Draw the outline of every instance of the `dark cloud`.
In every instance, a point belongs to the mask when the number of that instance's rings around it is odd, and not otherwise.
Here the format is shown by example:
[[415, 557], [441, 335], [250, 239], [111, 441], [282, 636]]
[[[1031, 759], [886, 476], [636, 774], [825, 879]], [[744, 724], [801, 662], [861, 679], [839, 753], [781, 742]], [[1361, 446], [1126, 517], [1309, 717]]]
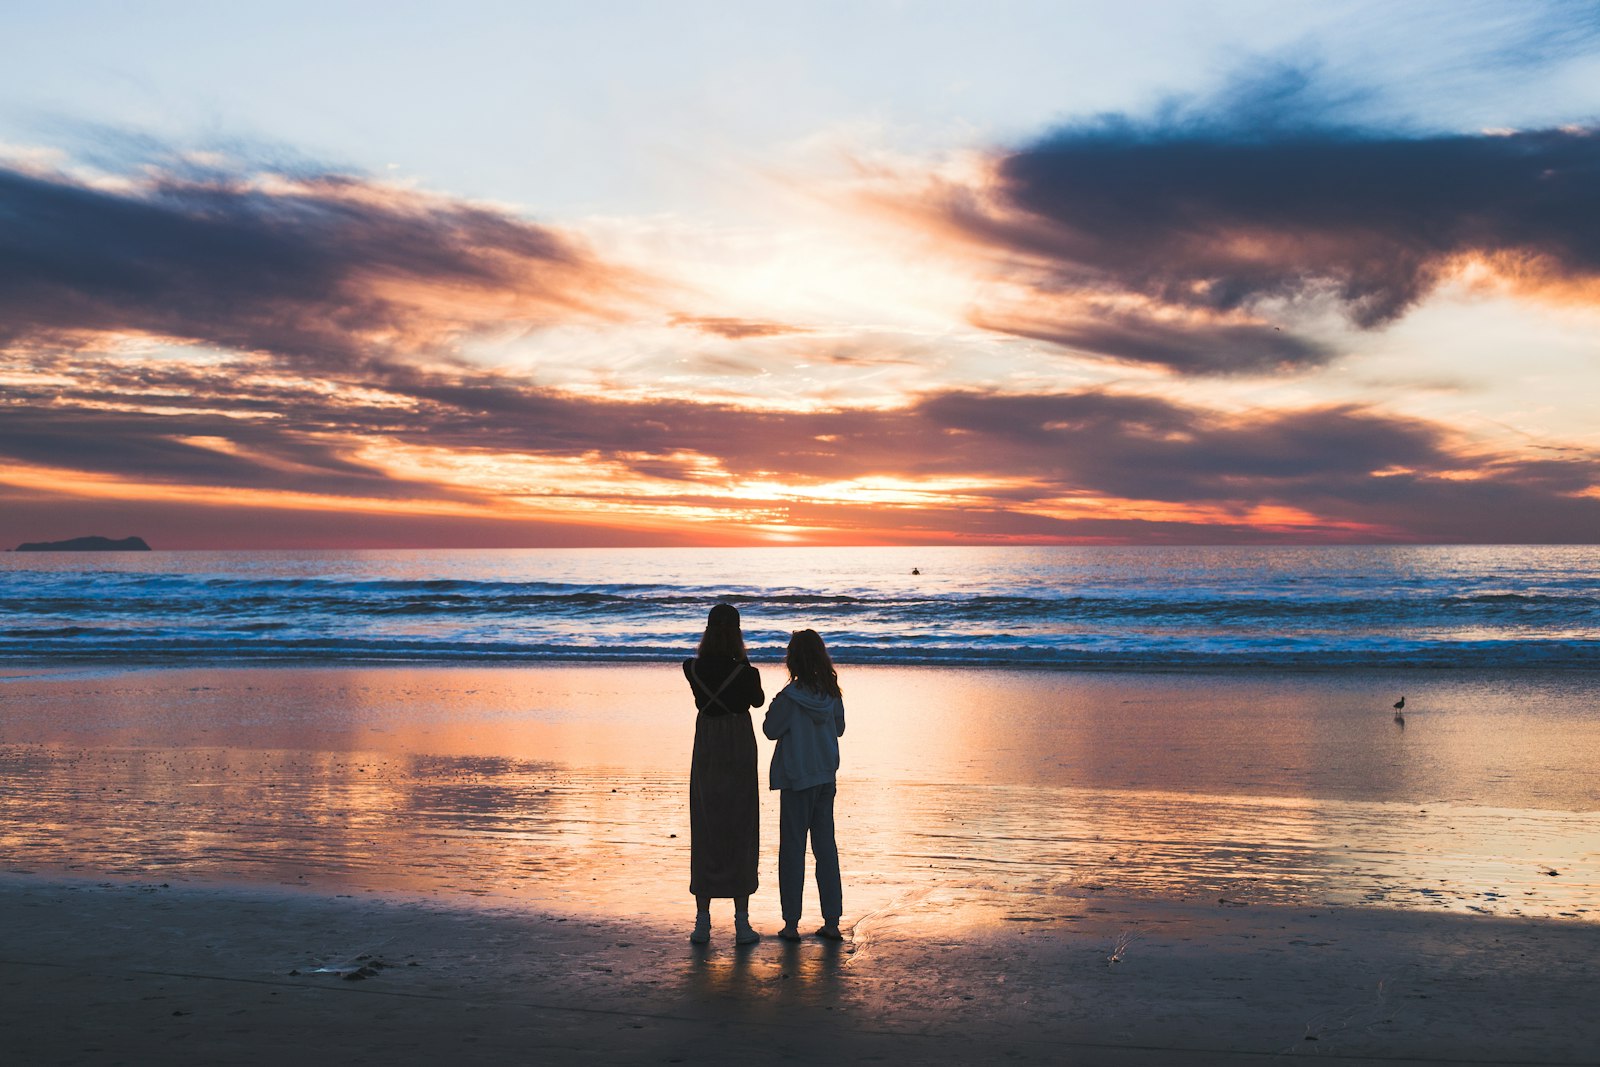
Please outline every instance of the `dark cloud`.
[[1504, 257], [1555, 278], [1600, 276], [1600, 139], [1593, 130], [1425, 137], [1388, 137], [1311, 129], [1260, 136], [1246, 130], [1131, 129], [1112, 126], [1064, 133], [1005, 159], [1000, 166], [1003, 196], [1015, 206], [1052, 224], [1045, 245], [1058, 253], [1064, 273], [1087, 271], [1168, 302], [1228, 311], [1265, 300], [1330, 296], [1359, 326], [1372, 327], [1394, 319], [1436, 285], [1460, 256]]
[[484, 329], [533, 323], [587, 306], [623, 280], [565, 235], [486, 208], [381, 186], [341, 175], [264, 179], [162, 177], [112, 189], [0, 168], [0, 344], [105, 330], [139, 332], [245, 351], [263, 351], [319, 364], [346, 365], [407, 351], [447, 351], [459, 337]]
[[973, 316], [974, 325], [1132, 362], [1160, 366], [1180, 374], [1219, 375], [1273, 372], [1284, 369], [1304, 369], [1328, 362], [1336, 354], [1328, 345], [1267, 325], [1162, 320], [1126, 311], [1098, 311], [1058, 317], [1021, 312], [981, 312]]
[[481, 494], [468, 493], [450, 486], [398, 478], [368, 463], [350, 460], [352, 425], [341, 426], [337, 438], [319, 437], [326, 429], [311, 430], [273, 420], [246, 419], [205, 413], [159, 415], [56, 406], [49, 409], [0, 409], [0, 456], [10, 462], [115, 477], [146, 483], [391, 499], [481, 499]]
[[1358, 328], [1371, 329], [1395, 320], [1470, 261], [1525, 289], [1553, 292], [1600, 281], [1600, 129], [1593, 127], [1494, 133], [1426, 134], [1336, 124], [1339, 103], [1320, 96], [1306, 73], [1283, 67], [1233, 87], [1220, 99], [1201, 104], [1170, 104], [1148, 121], [1117, 115], [1065, 127], [996, 160], [994, 187], [982, 195], [944, 190], [938, 211], [963, 234], [1015, 257], [1017, 278], [1031, 279], [1045, 306], [1061, 291], [1102, 297], [1131, 294], [1160, 306], [1222, 317], [1223, 326], [1177, 330], [1073, 305], [1055, 326], [1042, 314], [990, 318], [991, 325], [1187, 374], [1315, 365], [1331, 355], [1321, 344], [1256, 325], [1230, 326], [1226, 317], [1246, 314], [1267, 321], [1311, 307], [1332, 306]]
[[1286, 504], [1305, 495], [1370, 481], [1373, 472], [1394, 467], [1421, 467], [1432, 473], [1456, 469], [1463, 460], [1449, 452], [1439, 429], [1349, 407], [1318, 408], [1235, 417], [1155, 398], [1088, 392], [1055, 396], [1019, 397], [955, 392], [925, 399], [918, 412], [940, 435], [963, 434], [963, 447], [982, 454], [987, 470], [1023, 474], [1064, 491], [1087, 491], [1130, 500], [1237, 505]]

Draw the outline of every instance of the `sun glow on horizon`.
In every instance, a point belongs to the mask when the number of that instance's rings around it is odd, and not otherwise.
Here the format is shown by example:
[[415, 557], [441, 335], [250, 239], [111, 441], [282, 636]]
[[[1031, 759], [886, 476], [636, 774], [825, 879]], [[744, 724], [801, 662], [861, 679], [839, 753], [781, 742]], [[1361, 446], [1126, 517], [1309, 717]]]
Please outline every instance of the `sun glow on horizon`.
[[[68, 538], [101, 521], [262, 544], [379, 538], [385, 543], [996, 543], [1594, 541], [1600, 538], [1600, 426], [1591, 413], [1600, 331], [1600, 146], [1592, 46], [1559, 7], [1491, 4], [1496, 16], [1403, 12], [1352, 20], [1223, 4], [1207, 18], [1137, 26], [1112, 13], [1033, 7], [1040, 34], [957, 14], [805, 15], [811, 36], [721, 38], [692, 76], [667, 72], [677, 49], [631, 52], [616, 17], [506, 15], [507, 27], [583, 21], [593, 46], [499, 73], [560, 108], [524, 108], [518, 137], [466, 77], [423, 95], [378, 90], [350, 70], [480, 71], [483, 42], [452, 41], [420, 64], [403, 34], [295, 67], [294, 91], [226, 92], [198, 126], [185, 127], [191, 73], [226, 55], [240, 86], [288, 76], [252, 35], [200, 27], [188, 53], [142, 20], [120, 22], [129, 92], [24, 55], [0, 74], [22, 104], [0, 119], [0, 217], [18, 220], [0, 250], [0, 539]], [[940, 62], [852, 66], [844, 25], [864, 40], [923, 39]], [[95, 53], [102, 33], [40, 9], [32, 20]], [[20, 118], [51, 90], [84, 113], [31, 126]], [[1375, 51], [1375, 24], [1419, 55]], [[136, 126], [174, 103], [170, 125]]]

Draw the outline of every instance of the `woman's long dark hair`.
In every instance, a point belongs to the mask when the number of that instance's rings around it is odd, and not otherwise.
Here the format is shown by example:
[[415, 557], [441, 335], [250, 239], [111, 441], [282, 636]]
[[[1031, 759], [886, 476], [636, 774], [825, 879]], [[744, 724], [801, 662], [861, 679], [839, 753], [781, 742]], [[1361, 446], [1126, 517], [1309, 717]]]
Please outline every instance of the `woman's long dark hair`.
[[731, 604], [717, 604], [710, 611], [706, 627], [697, 650], [697, 658], [725, 657], [746, 662], [748, 658], [742, 635], [739, 613]]
[[815, 630], [805, 629], [793, 633], [786, 652], [786, 666], [791, 679], [802, 686], [820, 694], [835, 697], [842, 696], [836, 671], [822, 639]]

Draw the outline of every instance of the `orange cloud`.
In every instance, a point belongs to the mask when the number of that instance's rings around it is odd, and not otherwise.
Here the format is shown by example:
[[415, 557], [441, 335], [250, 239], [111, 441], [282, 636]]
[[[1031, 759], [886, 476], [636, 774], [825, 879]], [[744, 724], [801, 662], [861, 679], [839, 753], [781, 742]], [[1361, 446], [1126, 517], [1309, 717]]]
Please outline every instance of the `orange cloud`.
[[675, 314], [669, 320], [672, 325], [690, 328], [731, 340], [744, 340], [807, 333], [811, 332], [810, 328], [781, 323], [757, 321], [737, 318]]
[[[67, 391], [45, 381], [13, 387], [0, 402], [0, 483], [27, 506], [0, 508], [0, 529], [28, 541], [48, 534], [22, 525], [45, 513], [82, 513], [89, 502], [111, 512], [153, 516], [272, 509], [279, 517], [262, 537], [293, 539], [295, 529], [323, 529], [320, 513], [347, 514], [395, 530], [460, 519], [464, 537], [521, 535], [538, 545], [545, 527], [643, 543], [792, 541], [806, 543], [1457, 540], [1582, 540], [1600, 528], [1600, 458], [1578, 450], [1549, 458], [1485, 452], [1445, 427], [1345, 405], [1233, 414], [1151, 397], [1094, 390], [1030, 396], [958, 391], [925, 394], [897, 407], [774, 410], [676, 399], [620, 400], [547, 391], [484, 372], [393, 367], [355, 379], [308, 379], [157, 362], [108, 366], [102, 383], [86, 368]], [[433, 525], [429, 543], [453, 543]]]

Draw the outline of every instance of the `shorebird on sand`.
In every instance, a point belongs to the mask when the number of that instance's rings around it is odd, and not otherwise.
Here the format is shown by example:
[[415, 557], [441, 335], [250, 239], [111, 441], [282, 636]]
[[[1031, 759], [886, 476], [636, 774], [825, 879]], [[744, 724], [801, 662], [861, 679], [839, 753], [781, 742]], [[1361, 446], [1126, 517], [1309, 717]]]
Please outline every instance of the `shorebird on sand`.
[[1405, 705], [1405, 697], [1403, 696], [1392, 706], [1395, 709], [1394, 720], [1398, 723], [1404, 724], [1403, 709]]

